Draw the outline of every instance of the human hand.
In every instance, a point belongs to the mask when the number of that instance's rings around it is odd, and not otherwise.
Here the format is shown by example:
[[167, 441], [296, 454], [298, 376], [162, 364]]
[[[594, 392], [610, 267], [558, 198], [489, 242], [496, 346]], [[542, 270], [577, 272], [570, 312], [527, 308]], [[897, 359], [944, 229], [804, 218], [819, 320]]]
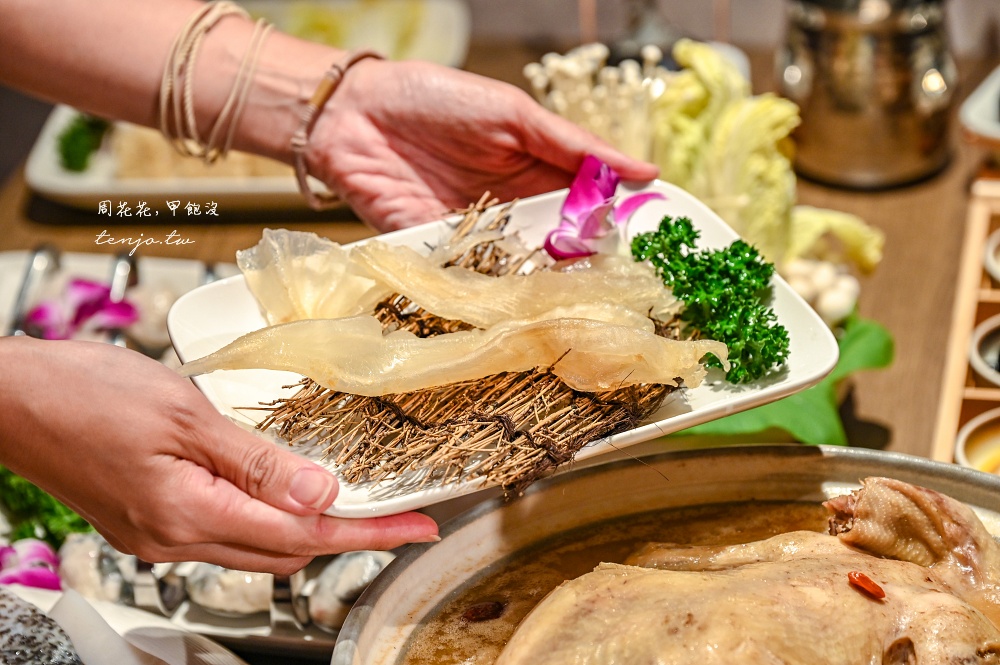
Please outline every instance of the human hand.
[[628, 180], [651, 180], [659, 173], [655, 166], [629, 158], [572, 123], [548, 111], [514, 86], [446, 67], [420, 62], [390, 63], [367, 58], [349, 69], [333, 98], [324, 109], [311, 135], [307, 157], [311, 171], [347, 201], [361, 218], [384, 232], [439, 218], [448, 211], [474, 203], [487, 191], [504, 201], [567, 187], [587, 153], [594, 154]]
[[0, 405], [5, 412], [0, 434], [0, 462], [29, 479], [82, 515], [116, 548], [150, 562], [195, 560], [241, 570], [289, 574], [304, 567], [314, 556], [363, 549], [388, 550], [404, 543], [434, 541], [438, 529], [431, 518], [415, 513], [354, 521], [322, 515], [338, 493], [335, 478], [317, 465], [235, 425], [217, 412], [192, 384], [158, 362], [108, 344], [0, 338]]

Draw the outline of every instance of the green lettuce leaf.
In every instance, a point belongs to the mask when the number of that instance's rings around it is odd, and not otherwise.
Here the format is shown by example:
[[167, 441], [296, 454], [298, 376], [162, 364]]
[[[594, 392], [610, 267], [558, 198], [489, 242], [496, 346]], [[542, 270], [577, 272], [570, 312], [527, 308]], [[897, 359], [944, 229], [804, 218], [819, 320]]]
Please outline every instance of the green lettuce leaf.
[[800, 123], [798, 107], [792, 102], [769, 93], [730, 102], [721, 113], [705, 146], [697, 169], [692, 176], [689, 191], [718, 213], [729, 225], [758, 249], [768, 261], [779, 263], [784, 260], [791, 232], [791, 212], [796, 196], [796, 179], [786, 145], [790, 132]]
[[885, 237], [882, 231], [865, 223], [860, 217], [849, 213], [797, 204], [791, 211], [791, 232], [786, 260], [801, 258], [812, 258], [841, 264], [852, 263], [863, 273], [871, 273], [881, 261]]
[[815, 386], [772, 403], [678, 432], [670, 437], [706, 437], [718, 442], [776, 441], [783, 436], [802, 443], [817, 445], [849, 445], [839, 413], [838, 384], [856, 372], [887, 367], [892, 363], [894, 355], [894, 343], [891, 335], [881, 324], [854, 314], [845, 321], [843, 332], [838, 341], [840, 356], [837, 364], [830, 374]]
[[708, 44], [685, 39], [678, 41], [672, 52], [675, 59], [682, 68], [653, 102], [650, 111], [654, 136], [651, 159], [661, 167], [660, 177], [687, 190], [698, 169], [703, 153], [713, 133], [715, 124], [731, 103], [748, 97], [750, 93], [749, 83], [737, 69]]
[[23, 538], [37, 538], [46, 540], [57, 550], [70, 533], [91, 531], [92, 527], [80, 516], [56, 499], [24, 478], [4, 467], [0, 467], [0, 505], [11, 527], [11, 533], [5, 535], [11, 542]]

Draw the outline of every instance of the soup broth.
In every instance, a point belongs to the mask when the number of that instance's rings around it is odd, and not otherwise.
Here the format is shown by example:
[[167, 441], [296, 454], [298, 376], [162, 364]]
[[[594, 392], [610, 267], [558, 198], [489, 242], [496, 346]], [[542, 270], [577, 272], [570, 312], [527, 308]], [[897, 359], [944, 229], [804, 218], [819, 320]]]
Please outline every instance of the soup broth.
[[685, 545], [730, 545], [764, 539], [780, 533], [798, 530], [825, 531], [829, 512], [818, 503], [792, 502], [747, 502], [735, 504], [721, 504], [642, 513], [562, 533], [490, 567], [454, 593], [432, 612], [412, 634], [398, 665], [486, 665], [494, 662], [521, 620], [557, 585], [590, 571], [602, 562], [621, 562], [647, 542], [667, 542]]

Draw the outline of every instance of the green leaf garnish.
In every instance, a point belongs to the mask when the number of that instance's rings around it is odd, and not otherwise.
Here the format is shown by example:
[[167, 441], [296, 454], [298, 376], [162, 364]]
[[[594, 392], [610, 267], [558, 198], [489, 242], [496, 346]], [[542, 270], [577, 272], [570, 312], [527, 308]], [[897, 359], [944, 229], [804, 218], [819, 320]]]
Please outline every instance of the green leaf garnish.
[[0, 502], [11, 523], [12, 531], [7, 537], [12, 542], [21, 538], [38, 538], [46, 540], [57, 550], [70, 533], [91, 531], [92, 527], [80, 516], [53, 497], [24, 478], [3, 467], [0, 467]]
[[844, 322], [842, 334], [838, 337], [839, 359], [831, 373], [815, 386], [777, 401], [685, 430], [674, 436], [685, 437], [692, 436], [739, 441], [779, 440], [772, 432], [781, 431], [800, 443], [818, 445], [845, 445], [849, 443], [839, 414], [838, 383], [857, 371], [885, 368], [892, 363], [894, 356], [894, 344], [891, 334], [881, 325], [874, 321], [860, 317], [855, 313]]
[[[786, 361], [789, 349], [788, 333], [769, 306], [774, 265], [764, 260], [756, 248], [741, 240], [734, 241], [728, 248], [719, 250], [696, 250], [698, 232], [687, 217], [674, 218], [667, 216], [661, 222], [657, 231], [639, 234], [632, 240], [632, 255], [638, 261], [650, 261], [666, 284], [685, 305], [679, 318], [699, 336], [725, 343], [728, 347], [730, 367], [725, 377], [732, 383], [742, 383], [759, 379]], [[711, 355], [706, 366], [722, 367], [721, 360]]]
[[81, 113], [75, 116], [71, 122], [62, 130], [58, 137], [58, 146], [60, 161], [63, 167], [70, 171], [81, 172], [87, 169], [91, 155], [100, 147], [104, 135], [111, 126], [108, 121]]

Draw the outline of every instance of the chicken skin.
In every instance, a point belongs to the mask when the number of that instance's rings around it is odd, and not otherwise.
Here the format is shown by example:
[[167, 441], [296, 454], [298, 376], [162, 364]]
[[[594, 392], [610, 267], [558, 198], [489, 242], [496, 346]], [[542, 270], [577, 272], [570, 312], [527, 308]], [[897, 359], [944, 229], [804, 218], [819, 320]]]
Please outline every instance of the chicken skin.
[[851, 665], [951, 665], [1000, 662], [1000, 586], [1000, 548], [970, 508], [940, 493], [891, 479], [869, 477], [853, 494], [829, 500], [830, 535], [806, 531], [792, 532], [744, 545], [713, 547], [649, 544], [621, 564], [606, 564], [553, 590], [523, 621], [497, 661], [498, 665], [541, 662], [583, 665], [759, 663]]

